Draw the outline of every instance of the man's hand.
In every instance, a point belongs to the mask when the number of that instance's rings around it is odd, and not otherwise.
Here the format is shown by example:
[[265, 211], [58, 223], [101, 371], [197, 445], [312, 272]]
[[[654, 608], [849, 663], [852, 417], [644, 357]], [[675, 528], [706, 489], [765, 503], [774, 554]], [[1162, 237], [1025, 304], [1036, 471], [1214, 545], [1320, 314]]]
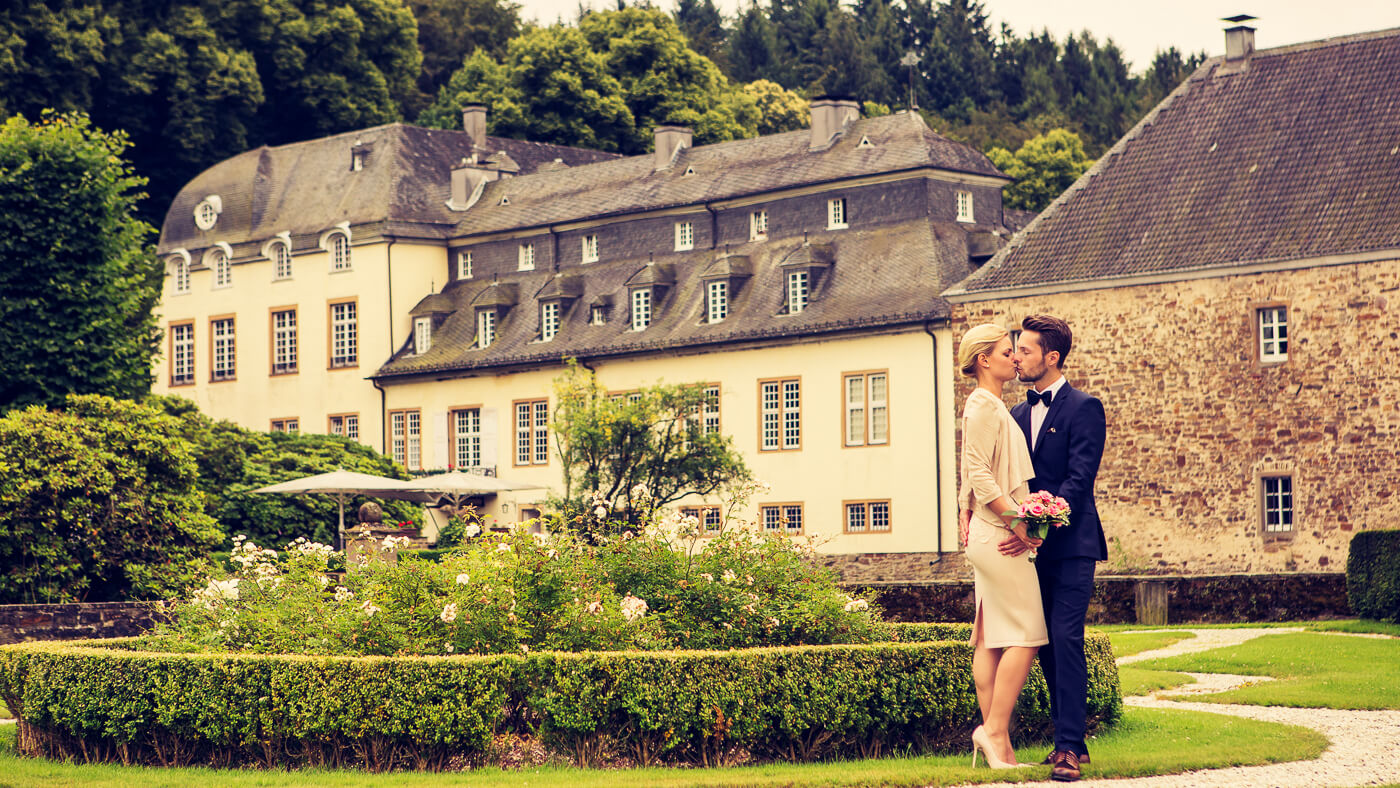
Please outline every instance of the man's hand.
[[1032, 545], [1015, 533], [1011, 533], [1007, 538], [998, 543], [998, 550], [1002, 555], [1011, 556], [1020, 556], [1032, 549]]
[[972, 515], [972, 511], [968, 509], [964, 509], [959, 511], [959, 538], [961, 546], [966, 548], [969, 542], [970, 534], [970, 524]]

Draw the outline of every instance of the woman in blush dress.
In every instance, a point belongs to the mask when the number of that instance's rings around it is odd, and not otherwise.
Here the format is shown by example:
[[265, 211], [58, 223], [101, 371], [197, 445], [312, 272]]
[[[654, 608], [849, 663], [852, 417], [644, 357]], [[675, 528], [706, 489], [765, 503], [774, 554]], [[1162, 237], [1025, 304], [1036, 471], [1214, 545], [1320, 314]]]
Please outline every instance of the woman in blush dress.
[[977, 387], [966, 399], [963, 417], [960, 501], [960, 524], [968, 561], [974, 568], [976, 611], [970, 643], [974, 646], [973, 675], [983, 723], [972, 733], [975, 766], [979, 749], [993, 768], [1018, 767], [1009, 734], [1010, 718], [1039, 647], [1049, 642], [1035, 566], [1024, 557], [1003, 556], [997, 546], [1012, 532], [1029, 546], [1038, 548], [1040, 540], [1028, 538], [1024, 524], [1013, 524], [1012, 512], [1027, 494], [1033, 468], [1024, 436], [1002, 399], [1003, 384], [1016, 378], [1015, 358], [1009, 331], [992, 323], [970, 328], [959, 344], [958, 361], [961, 374], [977, 379]]

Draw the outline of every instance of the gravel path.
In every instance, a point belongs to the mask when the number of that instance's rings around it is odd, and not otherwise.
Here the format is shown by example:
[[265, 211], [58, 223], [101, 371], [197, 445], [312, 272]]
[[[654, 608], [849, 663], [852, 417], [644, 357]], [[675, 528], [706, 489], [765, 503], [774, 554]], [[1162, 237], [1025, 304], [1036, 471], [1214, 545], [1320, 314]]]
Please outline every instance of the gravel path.
[[[1247, 684], [1273, 680], [1269, 677], [1190, 673], [1197, 684], [1156, 692], [1149, 696], [1124, 698], [1125, 705], [1143, 708], [1171, 708], [1232, 715], [1311, 728], [1325, 735], [1332, 743], [1318, 760], [1259, 766], [1222, 768], [1155, 777], [1095, 780], [1085, 779], [1086, 783], [1102, 782], [1116, 788], [1323, 788], [1378, 785], [1400, 782], [1400, 710], [1372, 711], [1274, 707], [1194, 702], [1190, 696], [1229, 690]], [[1119, 665], [1234, 645], [1262, 635], [1304, 631], [1300, 628], [1190, 629], [1197, 636], [1163, 648], [1118, 659]], [[1047, 781], [987, 784], [993, 786], [1063, 786], [1066, 784]], [[1327, 633], [1351, 637], [1348, 633]]]

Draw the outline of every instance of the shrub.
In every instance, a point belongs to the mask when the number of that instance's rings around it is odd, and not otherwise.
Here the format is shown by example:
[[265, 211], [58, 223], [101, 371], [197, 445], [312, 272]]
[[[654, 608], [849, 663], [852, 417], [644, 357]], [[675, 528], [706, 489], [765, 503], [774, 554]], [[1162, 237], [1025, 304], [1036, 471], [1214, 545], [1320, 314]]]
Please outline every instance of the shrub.
[[150, 407], [97, 395], [72, 395], [60, 411], [37, 406], [9, 412], [0, 421], [0, 602], [67, 601], [110, 601], [128, 599], [159, 599], [186, 593], [207, 571], [206, 551], [221, 539], [215, 523], [202, 511], [203, 497], [196, 487], [196, 462], [175, 420]]
[[[317, 765], [441, 769], [455, 756], [475, 765], [490, 761], [492, 735], [534, 736], [551, 749], [587, 767], [621, 755], [639, 763], [727, 764], [748, 758], [794, 760], [926, 751], [964, 742], [977, 714], [969, 645], [956, 642], [890, 643], [719, 651], [677, 651], [434, 657], [327, 657], [152, 653], [133, 650], [140, 641], [20, 644], [0, 648], [0, 697], [20, 719], [19, 749], [29, 754], [171, 765], [206, 764]], [[1091, 730], [1118, 717], [1121, 703], [1107, 636], [1089, 632]], [[1017, 740], [1037, 736], [1048, 728], [1048, 696], [1037, 668], [1019, 700]]]
[[1351, 540], [1346, 572], [1347, 594], [1352, 611], [1361, 618], [1400, 623], [1400, 530], [1382, 531], [1364, 531], [1356, 534]]

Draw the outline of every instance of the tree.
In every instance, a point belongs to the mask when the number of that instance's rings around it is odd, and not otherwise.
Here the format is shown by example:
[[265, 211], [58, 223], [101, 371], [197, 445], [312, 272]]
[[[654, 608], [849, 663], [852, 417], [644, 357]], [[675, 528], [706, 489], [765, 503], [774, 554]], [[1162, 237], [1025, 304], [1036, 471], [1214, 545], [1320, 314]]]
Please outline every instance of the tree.
[[723, 18], [713, 0], [678, 0], [674, 18], [692, 50], [715, 63], [723, 72], [728, 70], [726, 51], [726, 32], [723, 25]]
[[152, 365], [159, 341], [153, 310], [159, 298], [163, 271], [147, 243], [154, 229], [134, 217], [142, 183], [122, 157], [128, 145], [124, 134], [100, 132], [83, 114], [48, 114], [35, 125], [18, 115], [0, 124], [0, 348], [0, 410], [34, 404], [59, 405], [68, 393], [99, 393], [131, 399], [149, 392]]
[[[505, 0], [409, 0], [408, 4], [417, 21], [419, 46], [423, 60], [417, 87], [430, 99], [446, 84], [454, 71], [461, 66], [466, 57], [481, 49], [497, 61], [505, 56], [509, 41], [518, 35], [520, 28], [519, 5]], [[405, 112], [416, 115], [423, 107], [405, 107]]]
[[59, 411], [36, 405], [0, 416], [0, 602], [149, 600], [170, 598], [186, 591], [207, 570], [206, 552], [222, 538], [217, 526], [202, 510], [202, 495], [196, 487], [196, 465], [191, 446], [180, 437], [177, 421], [147, 406], [97, 395], [70, 396]]
[[730, 65], [730, 77], [739, 82], [749, 82], [761, 80], [780, 81], [783, 69], [779, 60], [776, 28], [764, 9], [755, 0], [740, 13], [734, 32], [730, 35], [728, 43], [727, 60]]
[[1042, 210], [1092, 166], [1093, 160], [1088, 157], [1079, 136], [1064, 129], [1057, 129], [1030, 139], [1013, 154], [1002, 148], [992, 148], [987, 155], [998, 168], [1017, 180], [1003, 191], [1003, 204], [1009, 208], [1036, 211]]
[[810, 103], [794, 92], [785, 89], [777, 83], [761, 79], [745, 85], [742, 89], [754, 99], [759, 114], [758, 133], [762, 135], [805, 129], [810, 125]]
[[647, 521], [656, 510], [687, 495], [712, 495], [749, 479], [751, 475], [729, 437], [703, 430], [699, 416], [708, 398], [703, 385], [657, 385], [640, 389], [624, 398], [608, 396], [592, 372], [572, 363], [568, 371], [555, 380], [556, 406], [552, 427], [564, 475], [564, 500], [574, 508], [585, 508], [591, 498], [601, 499], [610, 510], [625, 512], [625, 520], [635, 523]]

